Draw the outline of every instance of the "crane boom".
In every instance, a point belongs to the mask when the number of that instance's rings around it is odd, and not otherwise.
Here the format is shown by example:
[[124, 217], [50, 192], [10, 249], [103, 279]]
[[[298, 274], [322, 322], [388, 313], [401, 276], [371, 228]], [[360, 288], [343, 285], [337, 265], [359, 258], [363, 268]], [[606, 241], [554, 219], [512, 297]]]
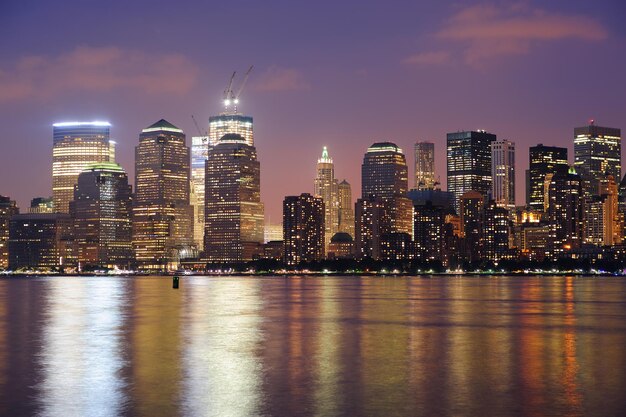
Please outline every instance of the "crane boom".
[[194, 116], [195, 115], [191, 115], [191, 117], [198, 132], [200, 136], [205, 136], [207, 135], [203, 135], [199, 126]]
[[238, 100], [240, 95], [242, 92], [246, 84], [250, 74], [253, 68], [253, 65], [251, 65], [245, 74], [244, 80], [243, 80], [237, 93], [235, 96], [235, 100]]
[[224, 91], [224, 100], [228, 100], [231, 98], [232, 94], [232, 86], [234, 78], [236, 74], [236, 71], [234, 71], [231, 76], [228, 84], [226, 89]]

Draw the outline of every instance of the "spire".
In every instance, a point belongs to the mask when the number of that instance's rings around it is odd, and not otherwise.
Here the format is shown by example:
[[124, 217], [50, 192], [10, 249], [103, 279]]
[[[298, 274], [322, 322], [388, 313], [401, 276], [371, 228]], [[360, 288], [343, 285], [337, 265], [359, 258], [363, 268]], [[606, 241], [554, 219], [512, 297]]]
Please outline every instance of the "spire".
[[319, 160], [318, 158], [318, 163], [333, 163], [332, 159], [329, 156], [328, 151], [326, 146], [323, 147], [322, 157]]

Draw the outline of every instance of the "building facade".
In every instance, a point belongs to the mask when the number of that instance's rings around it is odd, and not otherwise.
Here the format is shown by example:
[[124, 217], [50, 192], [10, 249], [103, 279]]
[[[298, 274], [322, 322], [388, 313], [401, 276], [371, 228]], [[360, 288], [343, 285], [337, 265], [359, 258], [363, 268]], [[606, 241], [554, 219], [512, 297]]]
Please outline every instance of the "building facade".
[[133, 246], [137, 263], [141, 269], [159, 269], [176, 268], [180, 259], [187, 257], [193, 252], [193, 210], [189, 203], [190, 185], [190, 156], [183, 130], [162, 119], [141, 131], [138, 145], [135, 149], [135, 198], [133, 202]]
[[247, 145], [254, 146], [253, 119], [252, 117], [243, 115], [238, 113], [229, 112], [225, 112], [217, 116], [213, 116], [209, 118], [209, 146], [216, 146], [224, 135], [229, 134], [237, 134], [243, 137]]
[[204, 223], [204, 209], [205, 187], [205, 164], [208, 156], [209, 146], [209, 136], [196, 136], [192, 137], [191, 156], [191, 193], [190, 202], [194, 209], [194, 241], [200, 251], [203, 247]]
[[583, 215], [584, 211], [583, 180], [573, 167], [566, 172], [561, 170], [547, 176], [546, 181], [546, 214], [550, 226], [549, 249], [553, 256], [557, 257], [564, 252], [581, 246], [583, 239]]
[[131, 188], [125, 171], [116, 163], [109, 162], [93, 164], [79, 175], [74, 192], [74, 199], [70, 204], [70, 212], [74, 220], [74, 235], [77, 248], [78, 261], [81, 268], [88, 268], [115, 267], [129, 269], [134, 262], [132, 243], [131, 210]]
[[53, 159], [52, 170], [53, 196], [55, 211], [63, 213], [69, 213], [69, 203], [73, 198], [74, 186], [81, 172], [88, 166], [94, 163], [115, 161], [115, 143], [110, 140], [110, 122], [72, 122], [54, 123], [53, 128]]
[[405, 197], [408, 190], [408, 174], [406, 160], [401, 148], [390, 142], [378, 142], [369, 147], [364, 157], [361, 171], [362, 173], [362, 198], [390, 198], [398, 196]]
[[515, 143], [508, 140], [496, 140], [491, 143], [492, 181], [492, 198], [498, 207], [502, 207], [513, 213], [515, 206]]
[[332, 158], [330, 158], [326, 147], [323, 147], [322, 157], [317, 160], [317, 175], [314, 181], [314, 195], [320, 198], [324, 201], [325, 215], [325, 252], [327, 252], [330, 240], [338, 230], [339, 224], [339, 207], [338, 182], [335, 178], [334, 173], [334, 166]]
[[491, 143], [497, 139], [496, 135], [482, 130], [480, 131], [466, 131], [447, 134], [447, 189], [455, 195], [454, 208], [458, 212], [461, 195], [469, 191], [477, 191], [486, 197], [492, 187], [492, 180]]
[[307, 193], [304, 193], [299, 196], [286, 196], [283, 202], [283, 228], [284, 262], [288, 265], [297, 265], [303, 262], [309, 262], [318, 261], [324, 258], [325, 227], [324, 222], [325, 216], [324, 203], [322, 199], [313, 196]]
[[558, 169], [568, 169], [568, 152], [567, 148], [548, 146], [540, 144], [529, 148], [529, 167], [526, 177], [527, 182], [526, 187], [527, 187], [526, 204], [536, 211], [543, 212], [544, 209], [545, 181], [547, 175], [553, 173]]
[[414, 188], [420, 190], [430, 190], [435, 188], [435, 166], [434, 143], [425, 141], [426, 142], [416, 142], [414, 146], [415, 166], [415, 177]]
[[238, 134], [228, 134], [223, 136], [218, 144], [210, 148], [206, 163], [204, 257], [209, 263], [238, 263], [248, 261], [261, 254], [264, 237], [264, 207], [260, 199], [260, 167], [255, 148], [247, 144], [245, 138]]
[[580, 127], [574, 129], [574, 165], [577, 171], [585, 181], [585, 191], [587, 195], [598, 195], [598, 189], [600, 178], [606, 174], [611, 175], [615, 178], [621, 178], [621, 130], [616, 128], [603, 127], [599, 126], [592, 120], [588, 126]]
[[352, 195], [351, 186], [345, 179], [338, 184], [339, 215], [339, 221], [338, 232], [343, 232], [349, 234], [354, 240], [355, 232], [355, 223], [354, 206], [352, 203]]
[[7, 269], [9, 264], [8, 253], [9, 227], [11, 217], [19, 213], [19, 210], [15, 202], [8, 197], [0, 195], [0, 269]]

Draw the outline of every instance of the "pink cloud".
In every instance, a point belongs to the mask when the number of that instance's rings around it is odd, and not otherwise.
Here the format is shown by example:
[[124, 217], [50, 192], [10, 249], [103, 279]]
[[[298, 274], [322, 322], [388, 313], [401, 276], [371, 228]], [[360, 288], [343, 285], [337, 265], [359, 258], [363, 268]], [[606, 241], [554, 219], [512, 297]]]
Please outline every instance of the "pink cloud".
[[258, 91], [265, 92], [293, 91], [308, 90], [310, 89], [310, 85], [298, 70], [290, 68], [283, 68], [274, 66], [271, 67], [261, 75], [254, 85], [254, 89]]
[[[606, 29], [595, 19], [586, 16], [557, 14], [533, 7], [523, 2], [504, 6], [497, 6], [493, 4], [485, 4], [466, 7], [458, 11], [448, 19], [434, 37], [449, 47], [460, 46], [462, 55], [467, 64], [479, 67], [488, 59], [500, 56], [528, 54], [536, 44], [562, 40], [601, 41], [609, 37]], [[437, 63], [437, 59], [445, 56], [443, 52], [435, 53], [434, 52], [415, 55], [406, 59], [406, 62], [427, 63]], [[449, 51], [448, 58], [452, 55]]]
[[405, 63], [419, 65], [439, 65], [444, 64], [449, 62], [451, 57], [449, 52], [445, 51], [438, 51], [434, 52], [425, 52], [412, 55], [405, 59]]
[[42, 56], [25, 56], [15, 62], [12, 69], [0, 69], [0, 101], [13, 101], [29, 99], [47, 99], [67, 91], [105, 92], [117, 89], [133, 89], [152, 94], [184, 94], [191, 90], [197, 79], [198, 70], [187, 58], [178, 54], [149, 55], [141, 52], [114, 47], [92, 47], [82, 46], [56, 57]]

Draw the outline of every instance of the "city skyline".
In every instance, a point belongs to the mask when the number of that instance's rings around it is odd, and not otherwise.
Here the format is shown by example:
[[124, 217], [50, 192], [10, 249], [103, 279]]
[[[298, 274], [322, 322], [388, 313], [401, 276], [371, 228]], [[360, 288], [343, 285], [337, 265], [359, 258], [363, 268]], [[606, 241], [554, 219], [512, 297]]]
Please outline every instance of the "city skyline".
[[[72, 2], [61, 8], [43, 3], [38, 7], [15, 4], [4, 5], [0, 105], [5, 121], [2, 142], [2, 165], [14, 172], [27, 157], [32, 161], [24, 179], [0, 179], [0, 189], [25, 208], [32, 197], [49, 195], [50, 124], [70, 120], [108, 120], [112, 123], [111, 138], [118, 142], [117, 161], [134, 177], [132, 154], [137, 130], [162, 117], [181, 127], [189, 137], [198, 135], [190, 115], [196, 116], [202, 132], [207, 129], [208, 118], [222, 111], [221, 95], [233, 70], [240, 75], [251, 63], [255, 66], [241, 100], [239, 111], [255, 119], [255, 141], [264, 170], [262, 189], [269, 219], [279, 221], [283, 196], [314, 191], [309, 179], [315, 175], [315, 163], [304, 155], [316, 155], [327, 145], [337, 165], [336, 176], [351, 183], [355, 200], [360, 186], [358, 156], [371, 143], [390, 140], [408, 152], [417, 140], [435, 142], [437, 174], [445, 189], [445, 134], [459, 130], [484, 129], [517, 143], [517, 204], [523, 203], [522, 173], [529, 167], [525, 149], [538, 143], [566, 147], [573, 158], [572, 129], [593, 118], [602, 126], [624, 127], [624, 84], [620, 82], [626, 63], [619, 52], [626, 34], [620, 23], [625, 6], [611, 2], [554, 1], [547, 6], [532, 1], [515, 8], [509, 4], [483, 4], [467, 7], [440, 2], [418, 5], [403, 3], [399, 7], [333, 5], [334, 14], [326, 14], [327, 4], [310, 5], [300, 12], [295, 5], [283, 5], [276, 17], [266, 5], [247, 4], [238, 33], [228, 44], [213, 41], [208, 49], [206, 39], [218, 39], [226, 30], [228, 8], [198, 4], [193, 16], [182, 10], [138, 2], [120, 12], [119, 6], [75, 7], [78, 19], [63, 12]], [[497, 33], [499, 25], [516, 21], [527, 23], [526, 38], [504, 37], [502, 47], [487, 57], [484, 46], [490, 41], [471, 37], [482, 24], [487, 33]], [[178, 33], [169, 33], [143, 24], [166, 12], [176, 22], [188, 19]], [[610, 65], [599, 65], [593, 60], [579, 61], [580, 56], [612, 56]], [[196, 25], [194, 19], [210, 14], [216, 18], [214, 25]], [[156, 69], [159, 59], [169, 63], [178, 76]], [[116, 16], [116, 34], [111, 32], [104, 23], [107, 16]], [[479, 105], [469, 105], [457, 97], [481, 97]], [[34, 26], [49, 34], [46, 39], [25, 30]], [[455, 31], [455, 23], [464, 19], [466, 32]], [[282, 165], [284, 170], [296, 173], [286, 178], [276, 167]], [[85, 33], [79, 43], [68, 33]], [[382, 30], [370, 31], [374, 21]], [[472, 17], [481, 12], [480, 23]], [[97, 71], [99, 61], [107, 68]], [[472, 60], [474, 50], [481, 60]], [[38, 80], [48, 81], [43, 89]], [[342, 22], [353, 21], [349, 29]], [[299, 18], [285, 20], [290, 14]]]

